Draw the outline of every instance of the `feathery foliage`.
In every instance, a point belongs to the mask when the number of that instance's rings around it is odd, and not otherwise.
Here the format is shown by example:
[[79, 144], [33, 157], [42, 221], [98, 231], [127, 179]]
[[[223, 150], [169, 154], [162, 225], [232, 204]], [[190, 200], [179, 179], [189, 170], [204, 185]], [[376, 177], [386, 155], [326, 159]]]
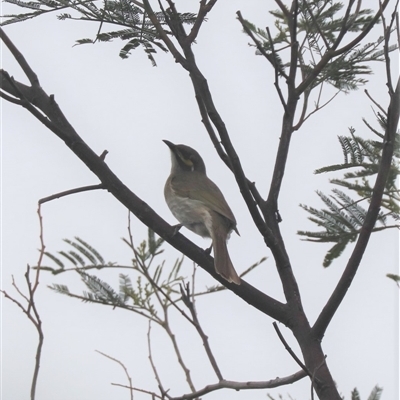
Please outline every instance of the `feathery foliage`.
[[[60, 268], [55, 268], [48, 266], [41, 266], [41, 270], [46, 270], [51, 272], [55, 275], [67, 271], [66, 263], [71, 264], [72, 269], [85, 267], [89, 269], [95, 268], [100, 269], [114, 264], [110, 263], [106, 263], [104, 259], [97, 250], [79, 237], [74, 237], [75, 240], [63, 239], [63, 241], [73, 248], [68, 251], [59, 251], [57, 256], [49, 252], [45, 252], [44, 255], [54, 262]], [[86, 264], [88, 260], [89, 264]]]
[[[373, 12], [369, 9], [357, 9], [346, 18], [343, 10], [344, 4], [340, 2], [334, 2], [330, 0], [316, 0], [312, 1], [298, 1], [298, 19], [296, 32], [298, 45], [298, 58], [302, 79], [306, 79], [312, 70], [326, 53], [335, 46], [339, 37], [343, 32], [343, 23], [345, 23], [347, 31], [360, 32], [372, 21]], [[313, 81], [309, 91], [323, 83], [328, 83], [340, 91], [347, 92], [354, 90], [367, 82], [366, 76], [372, 73], [371, 67], [365, 63], [373, 61], [384, 61], [384, 56], [381, 49], [384, 38], [380, 37], [373, 42], [351, 48], [346, 52], [332, 59]], [[272, 36], [268, 31], [259, 28], [249, 21], [245, 20], [245, 25], [257, 39], [267, 55], [270, 61], [282, 76], [287, 75], [290, 65], [289, 61], [292, 41], [288, 20], [281, 10], [274, 10], [269, 12], [276, 18], [275, 23], [276, 35]], [[396, 46], [390, 46], [389, 51], [395, 50]], [[261, 55], [260, 49], [255, 53]]]
[[[330, 242], [335, 244], [327, 253], [323, 262], [323, 267], [328, 267], [334, 259], [340, 256], [348, 244], [355, 241], [364, 222], [367, 210], [359, 204], [370, 201], [372, 194], [373, 187], [370, 181], [377, 174], [384, 144], [384, 135], [370, 125], [367, 121], [363, 120], [365, 124], [380, 140], [365, 139], [355, 135], [355, 130], [350, 127], [350, 136], [338, 136], [344, 157], [344, 163], [327, 166], [319, 169], [315, 173], [331, 172], [351, 169], [354, 171], [344, 173], [343, 179], [330, 179], [331, 183], [345, 189], [350, 193], [356, 194], [357, 198], [352, 197], [337, 188], [333, 189], [330, 197], [320, 192], [316, 192], [327, 208], [323, 209], [317, 209], [303, 204], [299, 205], [310, 214], [309, 219], [324, 230], [315, 232], [307, 231], [298, 231], [299, 235], [307, 237], [305, 240], [322, 243]], [[400, 198], [397, 183], [399, 171], [400, 144], [399, 135], [396, 134], [395, 148], [389, 176], [387, 180], [381, 206], [382, 210], [378, 217], [374, 232], [390, 228], [399, 228], [400, 213], [399, 202]], [[378, 124], [384, 132], [386, 128], [386, 116], [378, 112], [376, 116]], [[395, 221], [395, 225], [388, 225], [388, 219]]]
[[395, 274], [387, 274], [386, 276], [391, 279], [395, 281], [398, 286], [400, 287], [400, 276]]
[[[108, 42], [114, 39], [120, 39], [126, 42], [120, 51], [119, 56], [124, 59], [128, 58], [132, 50], [142, 47], [153, 66], [157, 65], [154, 56], [157, 48], [165, 52], [169, 51], [160, 39], [156, 29], [140, 2], [133, 2], [129, 0], [106, 0], [102, 1], [68, 0], [35, 0], [27, 2], [20, 0], [5, 0], [5, 2], [11, 3], [19, 7], [32, 10], [24, 13], [4, 15], [5, 21], [0, 25], [5, 25], [28, 20], [55, 11], [59, 20], [79, 20], [95, 22], [99, 25], [94, 38], [83, 38], [76, 41], [76, 45], [91, 44], [98, 42]], [[197, 14], [189, 13], [183, 13], [178, 15], [181, 23], [190, 25], [194, 23]], [[154, 12], [157, 19], [169, 35], [166, 22], [166, 16], [164, 12]], [[121, 29], [111, 30], [107, 29], [117, 26]], [[72, 12], [60, 12], [68, 10]]]
[[[179, 272], [183, 262], [183, 257], [176, 260], [172, 268], [167, 272], [165, 266], [165, 261], [153, 266], [154, 259], [164, 252], [161, 248], [164, 240], [155, 236], [154, 232], [149, 229], [147, 241], [143, 241], [138, 247], [133, 246], [132, 238], [122, 240], [132, 249], [134, 256], [131, 266], [122, 266], [112, 262], [106, 263], [98, 251], [86, 242], [77, 237], [73, 240], [63, 239], [73, 250], [57, 252], [63, 257], [57, 257], [47, 251], [46, 256], [60, 268], [40, 267], [55, 274], [72, 270], [77, 272], [87, 289], [80, 295], [71, 293], [67, 286], [55, 284], [48, 287], [58, 293], [79, 299], [85, 302], [98, 303], [126, 309], [137, 313], [159, 323], [162, 323], [158, 316], [157, 302], [163, 308], [167, 308], [175, 301], [180, 299], [179, 285], [184, 281]], [[119, 286], [118, 290], [97, 276], [87, 273], [88, 269], [94, 269], [110, 268], [124, 268], [133, 272], [133, 277], [126, 273], [119, 273]], [[66, 262], [73, 265], [67, 269]], [[160, 290], [164, 293], [163, 297], [159, 295]], [[90, 262], [86, 266], [86, 259]], [[173, 301], [170, 296], [174, 297]]]
[[376, 385], [371, 392], [371, 393], [368, 398], [368, 400], [380, 400], [383, 389], [377, 385]]

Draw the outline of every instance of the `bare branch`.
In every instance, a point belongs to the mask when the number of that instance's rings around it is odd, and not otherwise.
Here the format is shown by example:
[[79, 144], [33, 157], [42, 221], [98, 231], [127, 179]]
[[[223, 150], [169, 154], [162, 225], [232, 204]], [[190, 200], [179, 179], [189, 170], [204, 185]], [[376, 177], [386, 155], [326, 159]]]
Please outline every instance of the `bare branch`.
[[279, 85], [279, 72], [277, 67], [278, 63], [277, 57], [276, 55], [274, 46], [269, 28], [268, 26], [267, 28], [267, 32], [268, 36], [271, 46], [272, 53], [274, 61], [275, 79], [275, 80], [274, 84], [278, 93], [281, 102], [284, 108], [285, 113], [288, 113], [287, 105]]
[[176, 338], [174, 334], [170, 328], [169, 324], [164, 324], [163, 327], [166, 331], [172, 342], [176, 356], [177, 356], [178, 362], [183, 370], [185, 374], [186, 380], [190, 388], [190, 389], [193, 393], [197, 391], [196, 390], [194, 384], [192, 380], [191, 373], [189, 369], [186, 365], [182, 357]]
[[73, 189], [57, 193], [53, 195], [40, 199], [39, 199], [38, 203], [41, 204], [63, 197], [68, 196], [72, 194], [80, 193], [82, 192], [96, 190], [101, 189], [105, 189], [104, 185], [103, 184], [99, 184], [97, 185], [91, 185]]
[[296, 362], [305, 372], [309, 377], [312, 377], [312, 375], [308, 369], [301, 361], [294, 352], [288, 344], [284, 337], [283, 336], [276, 322], [273, 322], [273, 326], [279, 338], [283, 344], [285, 348]]
[[318, 111], [322, 109], [326, 106], [332, 101], [333, 101], [336, 96], [341, 92], [339, 91], [337, 91], [332, 97], [323, 104], [320, 107], [318, 104], [316, 105], [314, 110], [310, 112], [307, 116], [302, 117], [299, 121], [293, 128], [295, 131], [299, 129], [307, 119], [308, 119], [314, 114]]
[[[14, 98], [15, 97], [10, 96], [6, 93], [3, 92], [1, 87], [0, 92], [0, 96], [9, 102], [22, 106], [24, 106], [24, 102], [22, 100]], [[3, 73], [2, 74], [3, 76]]]
[[156, 399], [155, 398], [163, 400], [165, 399], [165, 396], [161, 396], [156, 393], [143, 389], [142, 389], [135, 387], [125, 385], [116, 383], [111, 383], [111, 385], [119, 387], [121, 387], [129, 389], [132, 391], [136, 391], [142, 393], [148, 394], [152, 396], [152, 399]]
[[151, 321], [149, 321], [147, 336], [148, 350], [148, 356], [156, 381], [163, 396], [166, 392], [164, 389], [160, 378], [156, 367], [153, 360], [151, 348], [151, 340], [150, 336], [151, 330]]
[[185, 288], [181, 287], [182, 299], [184, 303], [189, 309], [193, 319], [196, 329], [199, 334], [201, 338], [207, 355], [213, 369], [219, 381], [223, 381], [223, 377], [221, 373], [216, 360], [213, 354], [208, 340], [208, 336], [204, 332], [199, 322], [195, 305], [193, 294], [190, 293], [189, 284], [186, 284]]
[[384, 113], [384, 115], [388, 116], [387, 115], [387, 110], [384, 109], [380, 104], [375, 101], [369, 93], [368, 90], [365, 89], [364, 92], [371, 101]]
[[226, 389], [232, 389], [236, 391], [244, 390], [265, 389], [275, 388], [293, 383], [305, 377], [306, 373], [302, 370], [294, 374], [283, 378], [276, 378], [266, 381], [251, 381], [243, 382], [231, 381], [225, 380], [215, 384], [211, 384], [201, 389], [196, 392], [190, 394], [186, 394], [182, 396], [174, 397], [168, 396], [168, 400], [190, 400], [195, 399], [217, 390]]
[[110, 360], [114, 361], [120, 365], [123, 369], [127, 377], [129, 384], [130, 392], [130, 396], [131, 400], [133, 400], [133, 393], [132, 384], [132, 380], [126, 367], [121, 361], [106, 354], [100, 351], [96, 350], [94, 350], [105, 357], [110, 359]]
[[[33, 286], [30, 277], [30, 268], [28, 264], [25, 276], [26, 283], [28, 288], [29, 296], [25, 296], [17, 286], [13, 278], [13, 285], [16, 289], [18, 293], [27, 303], [26, 309], [22, 304], [22, 303], [11, 296], [6, 291], [0, 290], [6, 298], [10, 300], [20, 308], [32, 323], [35, 327], [38, 334], [38, 342], [36, 350], [34, 369], [31, 386], [30, 397], [31, 400], [35, 400], [37, 383], [38, 379], [44, 338], [41, 319], [35, 303], [34, 296], [38, 287], [39, 283], [40, 268], [36, 270]], [[43, 257], [45, 251], [45, 247], [43, 237], [43, 227], [42, 218], [39, 205], [37, 213], [39, 217], [40, 234], [39, 234], [41, 246], [39, 252], [38, 266], [40, 267]]]
[[207, 0], [201, 0], [200, 3], [198, 14], [195, 22], [190, 32], [187, 36], [186, 41], [189, 43], [193, 43], [196, 39], [203, 22], [205, 21], [206, 16], [208, 12], [210, 12], [213, 7], [217, 1], [218, 0], [209, 0], [207, 4]]
[[275, 51], [273, 47], [273, 42], [271, 37], [269, 33], [269, 40], [271, 45], [272, 51], [272, 56], [266, 52], [259, 40], [257, 40], [252, 31], [248, 27], [245, 20], [244, 20], [240, 11], [237, 12], [238, 19], [247, 35], [251, 38], [256, 46], [257, 50], [271, 63], [275, 70], [275, 73], [280, 75], [287, 79], [288, 77], [282, 68], [279, 67], [276, 56]]
[[126, 206], [136, 217], [174, 247], [208, 272], [218, 281], [223, 284], [254, 307], [283, 323], [287, 322], [288, 315], [286, 306], [280, 302], [265, 294], [243, 281], [241, 285], [229, 284], [215, 272], [213, 258], [202, 249], [189, 240], [180, 233], [176, 233], [175, 229], [164, 220], [146, 203], [132, 192], [111, 170], [106, 164], [82, 139], [76, 132], [63, 114], [52, 96], [48, 96], [42, 89], [37, 98], [26, 85], [16, 82], [24, 91], [24, 96], [35, 105], [53, 121], [57, 123], [56, 128], [49, 126], [52, 131], [65, 142], [65, 143], [101, 181], [106, 189], [122, 204]]
[[398, 0], [396, 3], [395, 9], [392, 14], [391, 20], [389, 26], [386, 26], [386, 20], [383, 13], [382, 6], [381, 2], [379, 2], [381, 10], [381, 18], [383, 27], [384, 35], [384, 53], [386, 70], [387, 80], [387, 86], [389, 90], [389, 94], [392, 96], [394, 92], [392, 81], [390, 64], [389, 47], [389, 41], [391, 34], [393, 25], [396, 19], [396, 13], [398, 5]]
[[30, 82], [32, 86], [36, 88], [40, 87], [38, 78], [36, 74], [29, 65], [26, 61], [22, 54], [16, 47], [5, 33], [1, 27], [0, 29], [0, 37], [13, 56], [20, 66]]

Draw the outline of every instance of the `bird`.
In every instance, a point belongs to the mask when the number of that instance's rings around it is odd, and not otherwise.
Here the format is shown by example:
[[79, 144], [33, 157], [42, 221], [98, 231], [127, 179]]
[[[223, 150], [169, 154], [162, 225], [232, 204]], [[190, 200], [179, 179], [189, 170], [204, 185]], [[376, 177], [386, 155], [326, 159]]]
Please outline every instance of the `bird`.
[[179, 222], [178, 229], [182, 226], [203, 237], [211, 238], [214, 255], [214, 263], [215, 271], [227, 281], [238, 285], [242, 282], [234, 268], [227, 249], [227, 241], [232, 231], [238, 233], [236, 220], [222, 193], [215, 183], [208, 178], [204, 161], [197, 151], [190, 147], [182, 144], [175, 144], [167, 140], [162, 140], [171, 150], [171, 172], [165, 184], [164, 191], [165, 200], [172, 213]]

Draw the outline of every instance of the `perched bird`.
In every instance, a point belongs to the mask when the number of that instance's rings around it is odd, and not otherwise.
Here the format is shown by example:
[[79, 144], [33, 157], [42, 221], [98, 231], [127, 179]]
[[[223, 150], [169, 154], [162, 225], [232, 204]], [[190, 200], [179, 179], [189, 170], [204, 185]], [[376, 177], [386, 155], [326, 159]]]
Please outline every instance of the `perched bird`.
[[164, 193], [167, 204], [173, 214], [181, 224], [190, 230], [203, 237], [211, 237], [214, 254], [216, 272], [229, 282], [240, 285], [240, 279], [233, 266], [227, 250], [227, 241], [233, 229], [237, 233], [235, 218], [223, 195], [217, 186], [207, 177], [205, 164], [198, 152], [192, 148], [181, 144], [177, 145], [165, 140], [164, 141], [171, 150], [171, 172], [165, 184]]

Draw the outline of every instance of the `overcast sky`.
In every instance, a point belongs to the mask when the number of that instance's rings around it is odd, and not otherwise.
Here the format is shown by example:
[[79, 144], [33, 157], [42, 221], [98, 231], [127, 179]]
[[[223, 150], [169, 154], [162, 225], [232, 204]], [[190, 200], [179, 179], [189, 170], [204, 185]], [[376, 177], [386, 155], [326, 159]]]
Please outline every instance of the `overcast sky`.
[[[209, 176], [222, 190], [236, 217], [241, 236], [232, 235], [229, 245], [232, 260], [239, 273], [264, 256], [269, 257], [264, 264], [247, 276], [246, 280], [269, 295], [283, 301], [284, 297], [271, 254], [257, 233], [233, 177], [218, 157], [202, 125], [188, 74], [167, 54], [156, 54], [157, 68], [152, 67], [143, 51], [137, 49], [127, 61], [117, 56], [123, 42], [72, 47], [75, 40], [96, 35], [98, 26], [90, 23], [56, 20], [55, 15], [50, 15], [4, 28], [38, 75], [42, 86], [48, 94], [53, 94], [61, 109], [82, 138], [99, 154], [108, 149], [106, 162], [125, 184], [171, 224], [177, 223], [164, 202], [163, 189], [170, 167], [170, 154], [162, 139], [195, 147], [204, 158]], [[80, 294], [85, 286], [73, 272], [54, 276], [42, 272], [36, 301], [42, 318], [45, 337], [37, 396], [41, 400], [84, 400], [129, 399], [128, 391], [110, 383], [128, 384], [122, 368], [94, 351], [99, 350], [123, 362], [131, 374], [134, 386], [152, 390], [158, 390], [147, 357], [147, 322], [126, 311], [81, 302], [52, 292], [46, 286], [55, 283], [66, 284], [72, 292]], [[255, 55], [235, 16], [236, 10], [261, 27], [274, 25], [268, 10], [273, 2], [247, 1], [219, 2], [203, 27], [194, 49], [199, 66], [208, 80], [216, 105], [225, 122], [246, 173], [263, 195], [267, 194], [279, 139], [282, 108], [273, 85], [274, 74], [266, 59]], [[323, 345], [329, 367], [341, 393], [348, 399], [356, 386], [365, 400], [376, 383], [384, 389], [383, 400], [398, 400], [398, 332], [399, 322], [398, 287], [384, 275], [398, 272], [398, 233], [394, 229], [373, 235], [357, 276], [325, 335]], [[39, 245], [39, 224], [36, 212], [38, 199], [72, 188], [98, 183], [97, 179], [62, 142], [22, 108], [2, 101], [1, 149], [2, 171], [2, 288], [14, 296], [11, 275], [25, 292], [24, 275], [27, 264], [36, 265]], [[362, 116], [376, 126], [370, 102], [360, 90], [349, 95], [340, 94], [333, 103], [310, 118], [294, 136], [280, 199], [281, 227], [310, 323], [314, 322], [339, 279], [353, 246], [327, 269], [322, 268], [322, 260], [329, 246], [302, 242], [295, 231], [315, 229], [298, 203], [321, 207], [315, 190], [330, 191], [328, 179], [336, 175], [313, 175], [315, 168], [342, 162], [343, 157], [336, 135], [346, 135], [351, 125], [360, 136], [371, 137], [361, 121]], [[299, 369], [276, 336], [271, 319], [246, 304], [231, 292], [199, 297], [197, 304], [200, 318], [226, 380], [267, 380], [292, 374]], [[127, 237], [127, 210], [105, 191], [95, 191], [62, 198], [45, 204], [42, 209], [45, 243], [48, 251], [69, 250], [61, 239], [78, 236], [90, 243], [109, 261], [129, 265], [132, 255], [120, 238]], [[27, 399], [29, 395], [37, 338], [34, 327], [14, 304], [2, 298], [2, 399], [7, 400]], [[171, 320], [198, 389], [216, 381], [204, 355], [201, 342], [188, 324], [177, 315]], [[153, 354], [163, 381], [173, 395], [181, 395], [189, 391], [164, 332], [153, 326]], [[203, 397], [209, 399], [266, 399], [266, 394], [290, 396], [297, 400], [310, 398], [310, 382], [305, 380], [279, 389], [246, 392], [220, 391]], [[385, 108], [388, 102], [383, 63], [372, 67], [377, 71], [365, 87]], [[18, 80], [27, 81], [7, 50], [2, 46], [2, 66]], [[133, 217], [132, 228], [136, 245], [146, 238], [148, 229]], [[118, 272], [96, 271], [96, 275], [118, 289]], [[199, 268], [197, 275], [198, 290], [216, 283], [208, 274]], [[166, 268], [172, 266], [179, 253], [165, 244]], [[209, 241], [182, 230], [194, 243], [207, 248]], [[282, 326], [282, 332], [299, 356], [299, 349], [290, 332]], [[192, 273], [192, 262], [185, 260], [182, 273], [189, 278]], [[368, 36], [372, 42], [382, 33], [380, 27]], [[376, 8], [377, 1], [365, 1], [362, 5]], [[16, 9], [3, 5], [2, 15]], [[145, 394], [135, 394], [135, 400], [148, 399]]]

